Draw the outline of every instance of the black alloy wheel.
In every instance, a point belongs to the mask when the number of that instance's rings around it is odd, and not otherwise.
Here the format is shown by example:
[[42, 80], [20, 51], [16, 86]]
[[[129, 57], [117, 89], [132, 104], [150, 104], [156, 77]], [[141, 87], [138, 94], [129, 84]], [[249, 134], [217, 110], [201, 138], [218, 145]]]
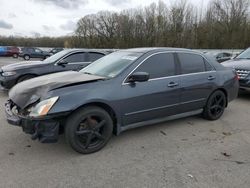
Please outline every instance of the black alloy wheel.
[[87, 154], [92, 153], [98, 151], [104, 147], [109, 140], [112, 134], [113, 130], [113, 122], [109, 114], [104, 110], [98, 107], [88, 107], [76, 112], [68, 118], [65, 129], [65, 134], [67, 142], [69, 143], [74, 150], [80, 153]]
[[205, 119], [212, 120], [216, 120], [220, 118], [224, 112], [226, 105], [226, 97], [224, 93], [222, 91], [218, 90], [217, 90], [210, 96], [204, 109], [203, 115]]

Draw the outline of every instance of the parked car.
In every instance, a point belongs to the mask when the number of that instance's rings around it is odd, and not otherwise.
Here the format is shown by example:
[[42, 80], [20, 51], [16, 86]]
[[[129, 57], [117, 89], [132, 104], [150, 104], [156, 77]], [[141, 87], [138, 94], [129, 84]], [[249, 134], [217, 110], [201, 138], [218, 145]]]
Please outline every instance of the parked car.
[[3, 88], [9, 89], [16, 84], [29, 79], [39, 76], [52, 73], [65, 71], [70, 70], [74, 70], [76, 71], [88, 65], [92, 62], [102, 57], [108, 53], [106, 51], [96, 50], [92, 50], [82, 49], [84, 50], [76, 49], [68, 49], [70, 50], [65, 50], [58, 53], [42, 61], [19, 62], [1, 67], [0, 72], [0, 83]]
[[6, 56], [11, 57], [18, 58], [20, 51], [21, 50], [17, 47], [11, 46], [9, 47], [7, 47], [7, 49]]
[[7, 52], [7, 47], [0, 46], [0, 56], [5, 56]]
[[18, 84], [9, 91], [9, 99], [5, 106], [7, 119], [10, 124], [21, 126], [24, 132], [32, 135], [32, 139], [38, 139], [44, 143], [57, 141], [59, 133], [64, 132], [67, 141], [75, 151], [85, 154], [95, 152], [104, 147], [109, 140], [113, 132], [117, 135], [126, 130], [151, 124], [155, 124], [164, 121], [199, 114], [203, 114], [204, 119], [215, 120], [221, 117], [229, 102], [237, 97], [238, 89], [238, 77], [233, 70], [225, 68], [213, 60], [198, 52], [184, 49], [170, 48], [140, 48], [124, 50], [112, 53], [96, 61], [79, 72], [68, 71], [35, 78]]
[[248, 48], [233, 59], [229, 61], [224, 62], [223, 64], [225, 67], [229, 67], [235, 69], [238, 74], [239, 78], [240, 87], [241, 89], [245, 89], [249, 90], [250, 88], [250, 48]]
[[61, 48], [54, 48], [50, 50], [49, 53], [52, 54], [52, 55], [57, 53], [65, 49]]
[[36, 58], [45, 59], [51, 56], [52, 55], [48, 52], [42, 50], [38, 48], [28, 47], [23, 47], [25, 48], [21, 48], [21, 50], [19, 54], [19, 57], [21, 57], [25, 60], [29, 60], [31, 58]]
[[213, 56], [216, 60], [217, 61], [220, 63], [224, 62], [225, 61], [230, 60], [233, 56], [233, 54], [226, 52], [208, 52], [207, 55], [209, 55]]

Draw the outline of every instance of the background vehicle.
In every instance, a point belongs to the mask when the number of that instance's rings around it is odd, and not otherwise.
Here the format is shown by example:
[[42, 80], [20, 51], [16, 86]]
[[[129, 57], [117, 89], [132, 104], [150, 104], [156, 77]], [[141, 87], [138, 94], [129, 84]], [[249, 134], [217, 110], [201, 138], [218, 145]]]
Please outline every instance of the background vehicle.
[[28, 47], [23, 47], [25, 48], [21, 48], [21, 50], [19, 54], [19, 57], [21, 57], [25, 59], [25, 60], [29, 60], [31, 58], [36, 58], [45, 59], [51, 56], [52, 55], [48, 52], [42, 50], [38, 48]]
[[0, 56], [5, 56], [7, 52], [7, 47], [1, 47], [0, 45]]
[[92, 62], [102, 57], [108, 53], [100, 50], [91, 50], [83, 49], [85, 50], [75, 49], [68, 49], [70, 50], [65, 50], [58, 53], [50, 57], [43, 61], [39, 61], [21, 62], [13, 64], [8, 65], [1, 67], [0, 74], [0, 82], [2, 87], [9, 89], [16, 84], [25, 80], [33, 78], [39, 76], [51, 73], [60, 72], [70, 70], [79, 70], [84, 67], [88, 65]]
[[247, 49], [233, 59], [229, 61], [224, 62], [223, 64], [225, 67], [229, 67], [235, 69], [239, 77], [240, 88], [249, 90], [250, 88], [250, 48]]
[[58, 133], [64, 131], [66, 139], [73, 149], [81, 153], [90, 153], [95, 152], [103, 148], [110, 138], [113, 132], [117, 134], [129, 129], [146, 125], [158, 123], [164, 121], [202, 113], [205, 119], [214, 120], [220, 118], [229, 102], [238, 96], [238, 77], [234, 71], [226, 68], [200, 53], [190, 50], [171, 48], [141, 48], [124, 50], [112, 53], [96, 61], [78, 72], [69, 71], [35, 78], [16, 85], [9, 93], [9, 100], [6, 105], [7, 120], [11, 124], [22, 126], [24, 132], [31, 134], [33, 139], [39, 139], [42, 143], [58, 141]]
[[7, 48], [6, 56], [15, 57], [13, 58], [18, 58], [20, 51], [21, 50], [17, 47], [11, 46], [12, 47], [7, 47]]
[[62, 48], [54, 48], [50, 50], [49, 53], [54, 54], [55, 54], [65, 49]]
[[221, 63], [225, 61], [230, 60], [233, 56], [233, 54], [226, 52], [208, 52], [207, 55], [213, 55], [211, 56], [215, 57], [216, 60], [220, 63]]

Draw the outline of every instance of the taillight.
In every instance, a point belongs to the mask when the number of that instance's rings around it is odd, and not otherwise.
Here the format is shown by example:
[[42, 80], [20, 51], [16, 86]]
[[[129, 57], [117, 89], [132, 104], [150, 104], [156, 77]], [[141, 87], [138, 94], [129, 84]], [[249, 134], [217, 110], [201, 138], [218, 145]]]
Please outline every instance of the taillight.
[[237, 72], [235, 71], [237, 70], [233, 70], [233, 71], [235, 75], [235, 79], [237, 80], [241, 79], [240, 78]]
[[238, 74], [236, 72], [236, 77], [235, 75], [236, 80], [239, 80], [240, 78]]

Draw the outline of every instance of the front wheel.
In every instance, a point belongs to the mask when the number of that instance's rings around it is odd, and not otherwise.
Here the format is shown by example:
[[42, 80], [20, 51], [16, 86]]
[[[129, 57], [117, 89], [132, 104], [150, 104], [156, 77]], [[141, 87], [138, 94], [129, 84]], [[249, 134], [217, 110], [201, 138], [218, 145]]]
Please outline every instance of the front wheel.
[[216, 120], [220, 118], [224, 112], [226, 105], [226, 97], [223, 91], [218, 90], [211, 94], [211, 95], [208, 100], [203, 112], [203, 116], [205, 119], [212, 120]]
[[17, 83], [18, 83], [31, 79], [35, 77], [35, 75], [23, 75], [25, 76], [21, 76], [17, 81]]
[[24, 55], [24, 60], [29, 60], [30, 58], [30, 56], [28, 55]]
[[87, 107], [77, 111], [70, 116], [67, 121], [65, 127], [65, 134], [66, 140], [74, 150], [80, 153], [85, 154], [96, 152], [103, 148], [107, 143], [112, 136], [113, 128], [113, 122], [110, 116], [106, 111], [101, 108], [93, 106], [94, 107]]

